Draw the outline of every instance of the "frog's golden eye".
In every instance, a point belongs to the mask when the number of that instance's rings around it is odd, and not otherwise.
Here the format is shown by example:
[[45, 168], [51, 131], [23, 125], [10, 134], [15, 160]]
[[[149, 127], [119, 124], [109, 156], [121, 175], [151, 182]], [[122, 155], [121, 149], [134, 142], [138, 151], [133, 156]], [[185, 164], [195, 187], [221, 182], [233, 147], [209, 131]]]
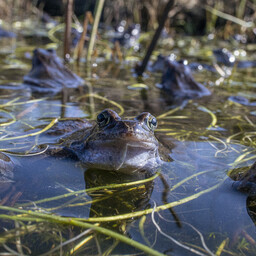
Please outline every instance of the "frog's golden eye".
[[147, 119], [147, 122], [146, 122], [149, 129], [153, 131], [157, 128], [157, 120], [154, 116], [150, 115]]
[[104, 127], [105, 126], [109, 123], [110, 119], [110, 116], [105, 112], [101, 112], [97, 117], [97, 122], [100, 128]]

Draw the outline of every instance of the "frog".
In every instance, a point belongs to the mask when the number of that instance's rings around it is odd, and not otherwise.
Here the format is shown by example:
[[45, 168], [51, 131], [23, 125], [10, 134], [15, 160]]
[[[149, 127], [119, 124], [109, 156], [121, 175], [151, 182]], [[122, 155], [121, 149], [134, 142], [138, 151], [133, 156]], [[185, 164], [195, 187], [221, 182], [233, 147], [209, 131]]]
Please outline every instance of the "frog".
[[249, 60], [238, 61], [235, 55], [227, 49], [225, 48], [220, 48], [222, 49], [217, 49], [213, 50], [213, 55], [215, 56], [217, 63], [222, 64], [227, 67], [232, 67], [236, 66], [238, 68], [252, 68], [256, 67], [256, 61], [254, 60], [251, 61]]
[[[151, 72], [163, 72], [166, 70], [169, 61], [175, 61], [176, 57], [176, 55], [172, 53], [168, 56], [165, 56], [161, 54], [158, 55], [156, 60], [150, 66], [149, 64], [148, 70]], [[189, 67], [187, 68], [193, 71], [199, 71], [206, 70], [215, 73], [217, 72], [215, 67], [211, 65], [204, 63], [193, 62], [189, 62], [185, 59], [177, 61], [180, 63], [184, 62], [183, 63]]]
[[166, 68], [162, 75], [161, 88], [166, 96], [167, 93], [169, 98], [176, 99], [191, 99], [198, 98], [211, 95], [211, 92], [205, 86], [198, 82], [193, 78], [191, 70], [185, 61], [168, 60], [166, 63]]
[[33, 53], [32, 63], [32, 67], [29, 73], [23, 77], [24, 84], [28, 85], [33, 91], [41, 93], [57, 93], [61, 92], [65, 88], [76, 88], [84, 84], [85, 82], [83, 79], [74, 73], [63, 64], [61, 60], [57, 55], [55, 49], [48, 49], [36, 48]]
[[[142, 173], [148, 170], [154, 170], [163, 161], [171, 161], [169, 154], [169, 149], [165, 150], [165, 146], [161, 145], [155, 135], [154, 132], [157, 127], [157, 120], [153, 115], [148, 112], [143, 112], [133, 119], [122, 119], [114, 110], [106, 109], [98, 114], [96, 121], [83, 121], [83, 124], [80, 123], [79, 129], [70, 129], [69, 126], [73, 123], [58, 125], [67, 128], [62, 130], [63, 135], [56, 144], [49, 147], [52, 155], [66, 156], [77, 160], [88, 169], [95, 169], [100, 170], [113, 171], [125, 174]], [[59, 130], [57, 125], [47, 132], [53, 136], [55, 129]], [[159, 157], [164, 151], [164, 156]], [[65, 136], [65, 130], [69, 133]]]

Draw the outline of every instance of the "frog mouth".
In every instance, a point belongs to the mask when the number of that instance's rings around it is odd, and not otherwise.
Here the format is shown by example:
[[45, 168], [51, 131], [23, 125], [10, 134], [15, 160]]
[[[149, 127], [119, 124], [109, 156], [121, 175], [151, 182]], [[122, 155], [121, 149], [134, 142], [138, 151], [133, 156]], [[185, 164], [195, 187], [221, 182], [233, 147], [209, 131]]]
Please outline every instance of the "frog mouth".
[[149, 142], [145, 142], [141, 143], [128, 143], [124, 148], [122, 152], [120, 152], [120, 160], [119, 164], [115, 166], [115, 171], [120, 171], [126, 173], [131, 173], [135, 172], [140, 169], [145, 168], [146, 165], [150, 166], [154, 162], [156, 162], [156, 158], [157, 154], [156, 145], [153, 143]]
[[152, 162], [155, 165], [158, 154], [158, 148], [156, 142], [152, 141], [135, 141], [133, 140], [128, 142], [123, 140], [115, 140], [115, 142], [108, 140], [102, 142], [96, 141], [83, 153], [83, 161], [89, 169], [99, 169], [116, 171], [124, 173], [133, 173], [140, 169], [144, 168], [146, 166], [152, 166]]

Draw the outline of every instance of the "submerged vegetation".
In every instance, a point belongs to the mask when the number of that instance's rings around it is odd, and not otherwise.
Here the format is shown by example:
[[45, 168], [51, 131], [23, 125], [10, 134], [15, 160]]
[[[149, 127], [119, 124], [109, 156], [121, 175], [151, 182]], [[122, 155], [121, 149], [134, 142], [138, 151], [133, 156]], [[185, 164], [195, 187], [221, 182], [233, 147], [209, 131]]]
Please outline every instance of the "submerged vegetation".
[[[256, 34], [255, 26], [256, 4], [254, 0], [211, 1], [207, 0], [183, 1], [125, 1], [121, 0], [73, 1], [53, 1], [60, 4], [51, 9], [52, 1], [23, 1], [0, 1], [0, 26], [4, 29], [0, 52], [0, 152], [0, 185], [0, 255], [212, 255], [256, 255], [255, 226], [256, 220], [255, 193], [247, 194], [235, 190], [234, 181], [238, 181], [256, 160], [256, 96], [255, 92]], [[64, 121], [96, 120], [97, 114], [106, 108], [113, 109], [121, 116], [133, 117], [144, 111], [152, 112], [159, 124], [154, 133], [159, 141], [159, 153], [162, 157], [167, 149], [169, 157], [150, 173], [139, 175], [125, 175], [116, 172], [85, 169], [83, 163], [63, 156], [51, 157], [45, 153], [61, 146], [62, 130], [52, 133], [52, 128]], [[185, 93], [183, 97], [163, 88], [164, 80], [183, 85], [187, 82], [193, 88], [200, 83], [208, 93], [194, 97]], [[190, 69], [178, 68], [171, 77], [165, 65], [175, 62], [178, 67], [185, 67]], [[4, 154], [9, 156], [15, 168], [12, 173], [6, 171], [8, 165]], [[135, 74], [145, 55], [146, 60], [142, 71]], [[70, 76], [80, 83], [68, 86]], [[43, 55], [31, 57], [34, 49]], [[56, 54], [66, 60], [65, 67]], [[152, 49], [146, 52], [153, 37]], [[30, 69], [32, 58], [35, 69]], [[159, 65], [159, 56], [165, 56]], [[179, 91], [185, 87], [177, 85]], [[166, 17], [162, 14], [167, 7]], [[45, 80], [51, 84], [45, 87]], [[47, 90], [54, 84], [54, 90]]]

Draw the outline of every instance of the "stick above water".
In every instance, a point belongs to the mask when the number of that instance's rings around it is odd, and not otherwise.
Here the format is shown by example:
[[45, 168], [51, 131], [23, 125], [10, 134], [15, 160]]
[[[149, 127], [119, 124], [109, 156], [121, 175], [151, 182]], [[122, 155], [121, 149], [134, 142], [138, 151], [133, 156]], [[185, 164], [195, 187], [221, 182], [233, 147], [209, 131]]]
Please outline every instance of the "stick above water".
[[158, 28], [157, 28], [150, 44], [148, 48], [144, 58], [141, 65], [137, 66], [136, 69], [136, 73], [140, 76], [142, 75], [145, 70], [146, 67], [152, 53], [154, 49], [161, 34], [163, 28], [168, 17], [169, 12], [173, 6], [174, 4], [174, 0], [169, 0], [164, 9], [164, 11], [161, 19], [159, 22]]

